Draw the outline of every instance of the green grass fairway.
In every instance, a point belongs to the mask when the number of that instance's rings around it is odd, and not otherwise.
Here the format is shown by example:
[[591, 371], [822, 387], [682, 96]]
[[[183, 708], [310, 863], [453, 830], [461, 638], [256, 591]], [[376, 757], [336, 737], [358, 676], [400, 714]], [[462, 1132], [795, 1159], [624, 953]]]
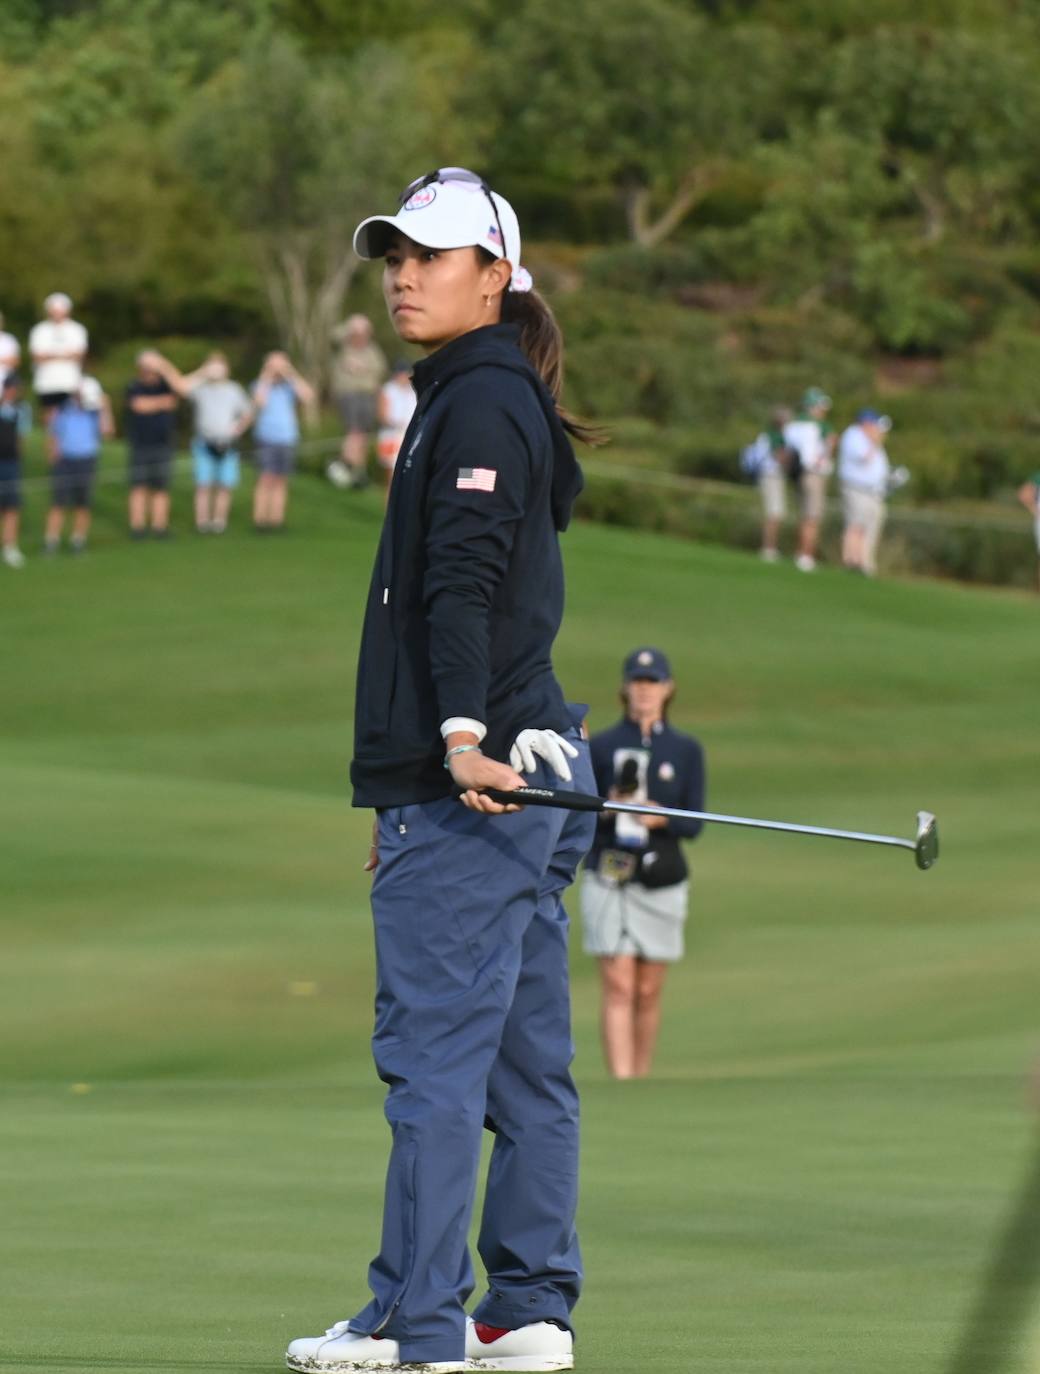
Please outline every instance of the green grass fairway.
[[[739, 554], [582, 525], [567, 535], [570, 603], [557, 663], [572, 698], [591, 701], [594, 729], [613, 721], [621, 655], [646, 639], [671, 653], [680, 687], [674, 718], [705, 741], [713, 809], [911, 835], [918, 807], [938, 813], [945, 853], [926, 875], [901, 851], [716, 828], [697, 843], [688, 957], [671, 975], [656, 1078], [626, 1085], [607, 1081], [598, 1056], [596, 970], [574, 943], [575, 1021], [584, 1109], [582, 1232], [589, 1281], [577, 1318], [584, 1374], [640, 1369], [683, 1374], [944, 1374], [1038, 1144], [1024, 1086], [1038, 1043], [1037, 807], [1040, 614], [1033, 598], [940, 584], [870, 583], [828, 570], [810, 578]], [[28, 510], [25, 572], [0, 576], [4, 668], [0, 797], [3, 885], [0, 972], [0, 1369], [179, 1373], [277, 1370], [287, 1338], [318, 1331], [363, 1303], [365, 1268], [376, 1246], [387, 1135], [368, 1047], [374, 974], [363, 862], [369, 818], [349, 808], [350, 715], [359, 617], [382, 509], [377, 493], [354, 496], [299, 478], [287, 537], [261, 540], [247, 530], [245, 492], [226, 538], [131, 546], [122, 533], [121, 489], [105, 488], [93, 551], [84, 559], [36, 557], [41, 497]], [[1010, 1369], [1026, 1369], [1026, 1336], [1006, 1331]], [[186, 528], [188, 491], [181, 486], [174, 518]]]

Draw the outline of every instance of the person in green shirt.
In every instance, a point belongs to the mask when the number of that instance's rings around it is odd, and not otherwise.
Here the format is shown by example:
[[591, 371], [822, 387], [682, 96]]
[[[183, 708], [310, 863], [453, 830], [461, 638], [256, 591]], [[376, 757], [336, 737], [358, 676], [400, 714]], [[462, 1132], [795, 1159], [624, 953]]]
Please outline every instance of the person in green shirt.
[[1033, 518], [1038, 557], [1038, 590], [1040, 590], [1040, 471], [1032, 475], [1018, 490], [1018, 499], [1029, 512]]
[[820, 524], [825, 512], [827, 483], [833, 470], [833, 457], [837, 436], [827, 417], [831, 408], [831, 398], [818, 387], [809, 387], [804, 395], [798, 415], [784, 427], [784, 443], [798, 454], [798, 482], [801, 506], [798, 553], [795, 562], [799, 571], [810, 572], [815, 569]]

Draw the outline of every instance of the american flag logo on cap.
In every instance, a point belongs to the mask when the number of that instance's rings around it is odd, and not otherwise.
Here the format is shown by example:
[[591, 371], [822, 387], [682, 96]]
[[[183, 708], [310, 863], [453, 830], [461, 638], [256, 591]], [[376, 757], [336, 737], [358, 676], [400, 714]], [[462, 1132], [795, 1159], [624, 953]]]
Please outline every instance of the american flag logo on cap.
[[496, 224], [491, 224], [488, 229], [487, 238], [491, 241], [501, 246], [502, 240], [501, 234]]
[[494, 492], [498, 470], [481, 468], [459, 468], [456, 484], [456, 490], [474, 490]]
[[436, 185], [429, 185], [419, 189], [404, 203], [403, 210], [412, 211], [424, 208], [435, 200], [437, 195]]

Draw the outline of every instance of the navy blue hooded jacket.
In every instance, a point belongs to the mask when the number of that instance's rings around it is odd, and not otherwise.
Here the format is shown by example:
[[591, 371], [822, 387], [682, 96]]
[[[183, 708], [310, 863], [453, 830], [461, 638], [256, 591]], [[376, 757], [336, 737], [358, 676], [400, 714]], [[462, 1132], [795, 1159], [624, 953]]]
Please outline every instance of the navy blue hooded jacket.
[[551, 649], [562, 619], [564, 588], [558, 532], [565, 529], [582, 482], [581, 471], [547, 388], [519, 348], [517, 327], [496, 324], [472, 331], [446, 344], [414, 367], [418, 406], [401, 445], [368, 599], [359, 658], [355, 711], [354, 806], [383, 807], [433, 800], [451, 793], [439, 723], [453, 716], [469, 717], [487, 724], [483, 752], [504, 762], [518, 733], [525, 728], [567, 729], [572, 721], [551, 664]]
[[[648, 797], [659, 805], [680, 809], [700, 811], [704, 809], [706, 780], [704, 753], [699, 741], [673, 728], [663, 721], [657, 723], [649, 736], [644, 738], [637, 723], [625, 716], [613, 727], [593, 735], [590, 742], [592, 765], [599, 793], [604, 796], [619, 780], [621, 764], [624, 759], [638, 759], [638, 775]], [[665, 826], [647, 832], [647, 850], [659, 860], [666, 861], [677, 882], [688, 872], [678, 841], [696, 839], [703, 827], [702, 821], [669, 818]], [[597, 870], [604, 849], [615, 847], [616, 814], [604, 813], [599, 818], [596, 837], [586, 861], [587, 868]]]

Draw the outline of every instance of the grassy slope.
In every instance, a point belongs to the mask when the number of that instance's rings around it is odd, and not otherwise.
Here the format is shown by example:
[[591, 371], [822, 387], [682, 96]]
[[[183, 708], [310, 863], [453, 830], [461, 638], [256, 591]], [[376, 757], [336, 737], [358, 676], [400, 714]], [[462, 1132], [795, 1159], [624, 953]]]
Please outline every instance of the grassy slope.
[[[935, 584], [868, 584], [826, 572], [811, 579], [728, 552], [582, 526], [567, 536], [571, 607], [557, 662], [571, 693], [591, 700], [597, 727], [612, 719], [618, 659], [635, 640], [667, 646], [682, 688], [675, 717], [707, 743], [715, 808], [910, 833], [917, 806], [938, 811], [948, 852], [935, 872], [920, 876], [906, 854], [718, 829], [698, 844], [689, 958], [673, 973], [656, 1079], [622, 1086], [605, 1081], [596, 1051], [594, 969], [575, 957], [575, 1017], [585, 1109], [584, 1241], [590, 1279], [581, 1310], [581, 1368], [599, 1374], [647, 1342], [661, 1371], [938, 1372], [1033, 1143], [1021, 1089], [1036, 1033], [1034, 864], [1036, 609], [1028, 599]], [[372, 972], [363, 874], [366, 817], [348, 809], [345, 785], [353, 653], [379, 504], [300, 482], [291, 537], [127, 546], [117, 535], [116, 488], [105, 491], [95, 553], [77, 565], [67, 558], [0, 579], [6, 657], [0, 774], [5, 902], [0, 980], [0, 1204], [8, 1263], [0, 1293], [0, 1367], [179, 1371], [276, 1368], [283, 1340], [350, 1313], [375, 1242], [386, 1139], [367, 1048]]]

